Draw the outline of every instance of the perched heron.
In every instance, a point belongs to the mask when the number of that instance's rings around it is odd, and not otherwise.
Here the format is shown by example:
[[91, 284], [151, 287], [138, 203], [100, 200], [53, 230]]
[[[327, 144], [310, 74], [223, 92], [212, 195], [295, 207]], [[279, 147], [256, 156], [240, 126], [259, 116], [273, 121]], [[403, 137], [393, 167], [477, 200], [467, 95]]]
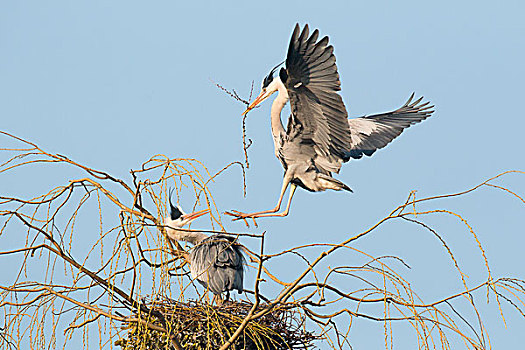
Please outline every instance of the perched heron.
[[239, 245], [234, 238], [226, 235], [219, 234], [209, 236], [201, 232], [196, 231], [182, 230], [182, 227], [190, 223], [197, 218], [209, 212], [209, 210], [203, 210], [188, 214], [185, 214], [179, 206], [173, 206], [170, 197], [170, 216], [165, 218], [165, 224], [168, 237], [173, 240], [191, 242], [194, 246], [189, 255], [188, 260], [190, 264], [190, 268], [191, 276], [216, 296], [220, 296], [221, 293], [226, 292], [226, 300], [229, 300], [229, 291], [237, 289], [238, 293], [243, 293], [243, 277], [245, 260]]
[[[352, 159], [360, 159], [363, 155], [370, 156], [377, 150], [384, 147], [402, 133], [404, 129], [429, 117], [434, 111], [429, 102], [421, 103], [422, 97], [414, 101], [414, 93], [403, 106], [394, 111], [352, 119], [348, 119], [347, 111], [339, 93], [340, 83], [335, 57], [327, 36], [318, 41], [319, 32], [316, 28], [309, 37], [309, 29], [307, 24], [301, 32], [297, 23], [291, 38], [285, 63], [287, 68], [280, 68], [278, 76], [273, 75], [282, 63], [273, 68], [263, 81], [261, 92], [245, 111], [244, 115], [274, 93], [279, 92], [271, 107], [271, 129], [273, 137], [276, 157], [280, 160], [285, 170], [283, 182], [277, 205], [273, 209], [252, 213], [233, 211], [226, 213], [239, 219], [276, 216], [285, 216], [289, 213], [291, 201], [297, 185], [311, 192], [323, 191], [328, 189], [352, 191], [346, 184], [332, 177], [332, 173], [338, 173], [343, 163]], [[286, 131], [281, 120], [281, 111], [289, 100], [291, 111]], [[285, 192], [291, 183], [291, 187], [286, 209], [278, 214]]]

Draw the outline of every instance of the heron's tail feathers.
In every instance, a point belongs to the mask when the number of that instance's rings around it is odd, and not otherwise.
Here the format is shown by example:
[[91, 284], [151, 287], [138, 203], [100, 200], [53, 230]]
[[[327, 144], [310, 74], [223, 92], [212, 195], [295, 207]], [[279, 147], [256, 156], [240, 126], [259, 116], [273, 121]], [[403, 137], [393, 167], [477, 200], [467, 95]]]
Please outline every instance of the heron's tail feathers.
[[339, 191], [341, 190], [345, 190], [351, 192], [353, 192], [351, 188], [342, 182], [330, 176], [319, 173], [318, 172], [317, 177], [317, 178], [319, 182], [324, 188], [325, 189], [331, 189]]

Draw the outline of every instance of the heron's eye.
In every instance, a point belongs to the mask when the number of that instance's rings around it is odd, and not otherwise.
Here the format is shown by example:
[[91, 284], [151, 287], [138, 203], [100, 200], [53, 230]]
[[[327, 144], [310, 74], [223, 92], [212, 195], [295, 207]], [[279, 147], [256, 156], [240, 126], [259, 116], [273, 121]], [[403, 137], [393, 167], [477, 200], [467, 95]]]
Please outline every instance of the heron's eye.
[[264, 78], [262, 86], [263, 89], [269, 86], [269, 85], [273, 80], [273, 70], [268, 76]]
[[172, 205], [170, 205], [170, 217], [173, 221], [174, 220], [180, 219], [183, 214], [181, 210], [179, 208]]

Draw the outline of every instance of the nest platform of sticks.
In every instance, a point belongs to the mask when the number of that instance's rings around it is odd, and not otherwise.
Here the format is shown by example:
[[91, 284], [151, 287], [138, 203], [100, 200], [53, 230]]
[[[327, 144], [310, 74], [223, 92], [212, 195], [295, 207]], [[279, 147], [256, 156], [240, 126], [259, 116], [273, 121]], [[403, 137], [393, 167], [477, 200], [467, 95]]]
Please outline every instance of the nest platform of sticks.
[[[136, 314], [124, 327], [128, 329], [127, 338], [118, 340], [115, 344], [126, 350], [149, 350], [174, 349], [169, 338], [175, 336], [182, 349], [217, 349], [228, 340], [241, 324], [253, 305], [246, 302], [227, 302], [220, 306], [215, 306], [200, 302], [192, 301], [185, 303], [166, 299], [161, 301], [154, 301], [146, 303], [149, 313]], [[265, 349], [308, 349], [313, 347], [313, 341], [320, 337], [304, 329], [304, 317], [296, 311], [280, 309], [275, 310], [248, 324], [242, 333], [230, 347], [232, 349], [260, 350]], [[158, 329], [164, 329], [169, 331], [167, 332]], [[261, 309], [266, 305], [260, 305]]]

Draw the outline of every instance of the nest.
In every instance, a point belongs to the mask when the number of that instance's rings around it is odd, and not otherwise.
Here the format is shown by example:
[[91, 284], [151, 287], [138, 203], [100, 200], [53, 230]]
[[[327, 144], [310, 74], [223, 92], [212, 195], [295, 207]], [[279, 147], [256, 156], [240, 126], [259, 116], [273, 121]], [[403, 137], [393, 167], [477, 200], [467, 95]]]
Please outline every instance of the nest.
[[[166, 300], [150, 302], [146, 304], [150, 311], [148, 315], [143, 313], [135, 314], [136, 318], [125, 324], [124, 328], [128, 329], [127, 338], [118, 340], [115, 344], [126, 350], [158, 350], [173, 349], [169, 338], [174, 334], [183, 349], [217, 349], [228, 340], [231, 335], [235, 332], [253, 305], [246, 302], [227, 302], [220, 306], [214, 306], [204, 303], [193, 301], [185, 303], [167, 299]], [[273, 349], [307, 349], [313, 347], [313, 341], [320, 337], [304, 329], [304, 316], [296, 311], [280, 309], [275, 310], [256, 320], [249, 323], [230, 349]], [[156, 326], [167, 329], [168, 333], [152, 329]], [[265, 304], [259, 307], [264, 308]]]

